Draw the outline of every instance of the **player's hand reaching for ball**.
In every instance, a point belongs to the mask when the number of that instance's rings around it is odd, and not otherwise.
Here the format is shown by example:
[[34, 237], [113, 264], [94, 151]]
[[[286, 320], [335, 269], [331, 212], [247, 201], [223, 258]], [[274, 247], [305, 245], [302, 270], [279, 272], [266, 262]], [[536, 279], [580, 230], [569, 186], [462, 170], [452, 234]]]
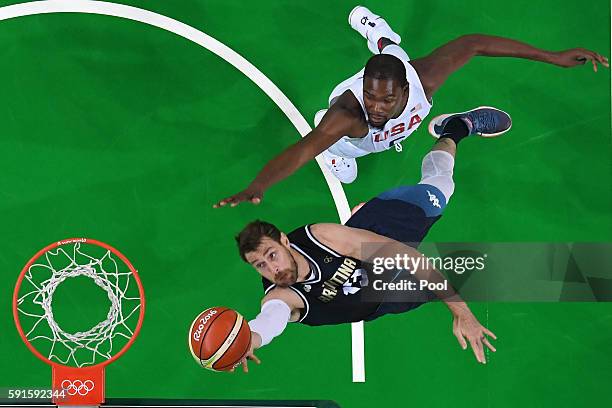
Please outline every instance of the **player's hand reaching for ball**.
[[593, 64], [593, 69], [596, 73], [598, 69], [598, 63], [609, 68], [609, 62], [607, 58], [593, 51], [582, 48], [571, 49], [552, 53], [552, 58], [551, 62], [556, 65], [563, 67], [573, 67], [578, 65], [582, 65], [589, 61]]
[[[244, 373], [248, 373], [249, 369], [248, 368], [248, 360], [253, 360], [257, 365], [261, 364], [261, 362], [255, 354], [254, 354], [252, 348], [246, 355], [246, 357], [241, 361], [240, 365], [242, 365], [242, 368]], [[232, 368], [231, 372], [235, 372], [235, 368]]]
[[[258, 357], [254, 354], [254, 350], [260, 347], [261, 343], [261, 338], [259, 334], [255, 332], [250, 332], [252, 333], [251, 344], [249, 350], [246, 355], [244, 359], [240, 363], [243, 369], [243, 372], [248, 373], [248, 360], [253, 360], [257, 365], [262, 364]], [[234, 372], [236, 368], [233, 368], [230, 372]]]
[[236, 206], [242, 202], [249, 201], [254, 204], [259, 204], [263, 197], [263, 191], [258, 188], [253, 186], [249, 186], [244, 190], [236, 194], [224, 199], [213, 205], [213, 208], [220, 208], [229, 204], [232, 208]]
[[454, 314], [453, 329], [453, 333], [464, 350], [467, 349], [468, 341], [478, 362], [486, 365], [486, 359], [484, 349], [485, 344], [492, 352], [496, 351], [495, 347], [491, 344], [486, 336], [490, 336], [494, 339], [497, 339], [494, 333], [483, 326], [469, 310], [465, 310], [458, 313]]

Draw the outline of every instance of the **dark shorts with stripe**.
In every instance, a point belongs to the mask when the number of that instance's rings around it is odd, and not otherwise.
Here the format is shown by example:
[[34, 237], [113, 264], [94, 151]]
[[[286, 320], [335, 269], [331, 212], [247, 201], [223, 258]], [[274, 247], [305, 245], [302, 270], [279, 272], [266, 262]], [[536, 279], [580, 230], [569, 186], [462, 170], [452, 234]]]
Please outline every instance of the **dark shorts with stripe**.
[[[441, 218], [442, 212], [446, 205], [446, 200], [441, 191], [432, 185], [421, 184], [410, 186], [403, 186], [385, 192], [369, 201], [347, 221], [345, 225], [370, 231], [404, 243], [412, 247], [417, 248], [435, 222]], [[374, 314], [363, 320], [369, 321], [386, 314], [403, 313], [427, 302], [382, 302]], [[431, 294], [430, 299], [436, 298]]]

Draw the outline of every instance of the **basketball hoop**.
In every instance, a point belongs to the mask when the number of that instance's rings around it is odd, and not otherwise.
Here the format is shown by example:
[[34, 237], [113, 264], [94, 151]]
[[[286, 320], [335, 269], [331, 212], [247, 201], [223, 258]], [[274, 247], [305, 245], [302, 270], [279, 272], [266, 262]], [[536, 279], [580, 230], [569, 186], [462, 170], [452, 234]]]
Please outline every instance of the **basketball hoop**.
[[[109, 245], [92, 239], [76, 238], [56, 242], [42, 249], [25, 265], [18, 278], [13, 297], [13, 315], [18, 332], [31, 352], [52, 367], [52, 390], [53, 402], [58, 405], [82, 405], [97, 406], [104, 402], [104, 368], [123, 355], [133, 343], [141, 328], [145, 310], [144, 290], [136, 270], [125, 256]], [[53, 309], [53, 297], [58, 287], [68, 279], [78, 277], [88, 278], [106, 293], [111, 306], [105, 318], [88, 330], [69, 333], [55, 320]]]

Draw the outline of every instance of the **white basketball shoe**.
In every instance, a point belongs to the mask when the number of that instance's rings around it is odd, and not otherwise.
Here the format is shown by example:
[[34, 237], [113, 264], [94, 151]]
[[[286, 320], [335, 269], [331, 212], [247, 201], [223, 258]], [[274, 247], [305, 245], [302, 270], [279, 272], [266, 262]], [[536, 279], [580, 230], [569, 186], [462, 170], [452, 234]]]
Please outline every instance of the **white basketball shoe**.
[[367, 40], [368, 47], [373, 54], [380, 54], [378, 47], [378, 43], [379, 39], [384, 37], [389, 39], [397, 44], [401, 43], [401, 37], [391, 29], [387, 22], [381, 17], [372, 13], [370, 10], [362, 6], [356, 6], [350, 13], [348, 18], [350, 26], [354, 29], [363, 37]]
[[[320, 154], [325, 165], [336, 178], [341, 182], [345, 184], [351, 184], [357, 177], [357, 163], [355, 158], [347, 158], [335, 155], [326, 150]], [[315, 115], [314, 120], [315, 127], [318, 125], [327, 111], [327, 109], [318, 111]]]

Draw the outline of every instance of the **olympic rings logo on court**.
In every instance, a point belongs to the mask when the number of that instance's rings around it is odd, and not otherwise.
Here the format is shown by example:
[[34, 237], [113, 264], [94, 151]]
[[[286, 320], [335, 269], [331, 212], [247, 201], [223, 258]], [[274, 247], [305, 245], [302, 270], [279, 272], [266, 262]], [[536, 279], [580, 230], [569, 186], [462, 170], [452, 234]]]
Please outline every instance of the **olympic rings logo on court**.
[[66, 391], [69, 396], [79, 395], [81, 396], [85, 396], [95, 388], [95, 383], [91, 380], [87, 380], [83, 381], [78, 379], [72, 381], [67, 379], [62, 381], [61, 388]]

